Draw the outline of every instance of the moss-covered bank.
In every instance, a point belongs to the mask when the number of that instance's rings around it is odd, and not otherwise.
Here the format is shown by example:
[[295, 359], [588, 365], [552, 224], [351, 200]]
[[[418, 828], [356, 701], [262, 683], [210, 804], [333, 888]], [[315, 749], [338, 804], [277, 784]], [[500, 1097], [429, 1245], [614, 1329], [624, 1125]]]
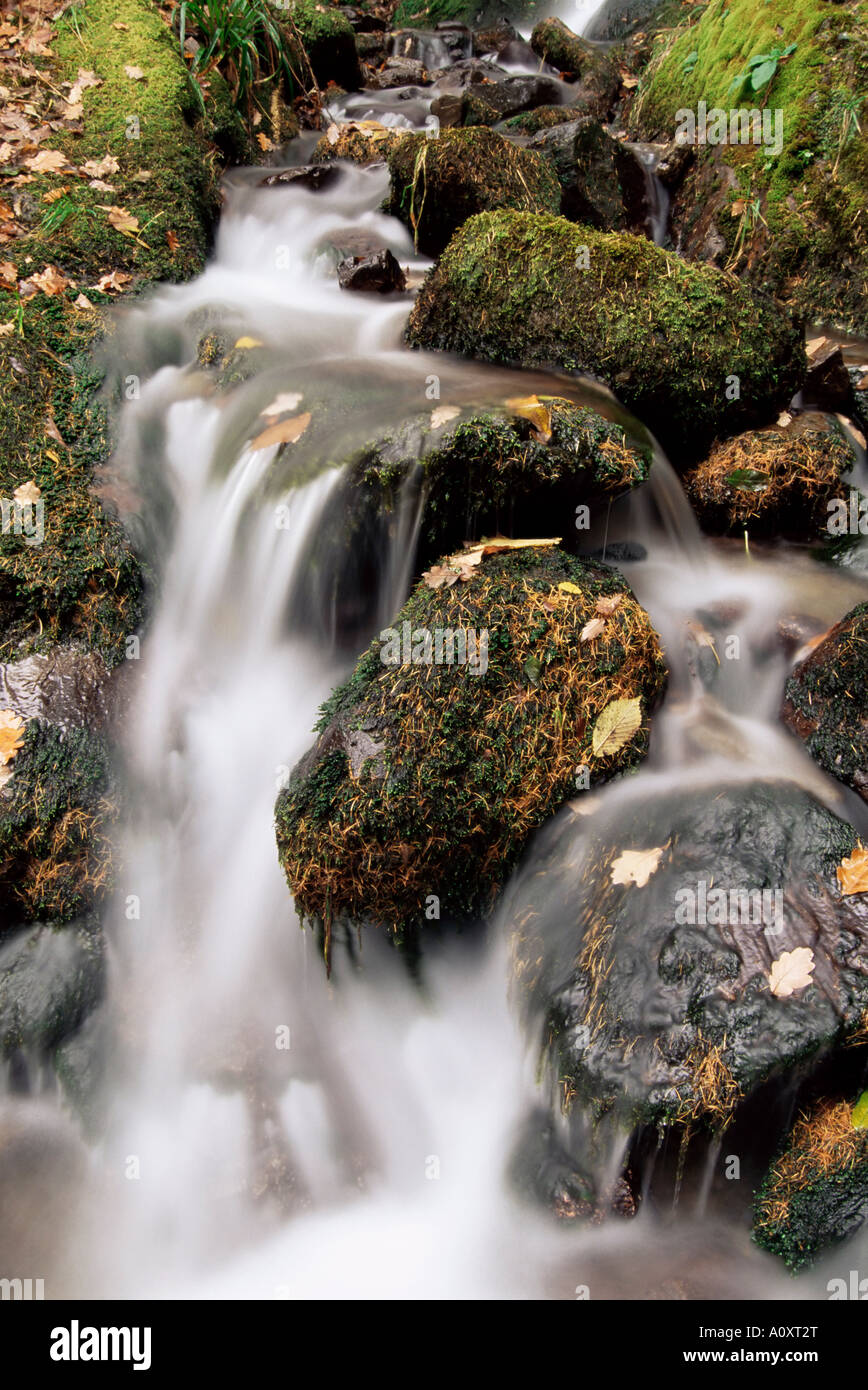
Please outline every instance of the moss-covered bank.
[[[318, 740], [278, 799], [276, 814], [279, 854], [300, 913], [327, 925], [339, 918], [386, 925], [398, 935], [423, 927], [433, 917], [470, 919], [486, 914], [531, 831], [575, 791], [576, 768], [584, 764], [593, 783], [638, 765], [647, 748], [649, 714], [662, 690], [666, 674], [658, 642], [644, 612], [615, 571], [575, 561], [556, 549], [535, 548], [482, 559], [468, 580], [435, 589], [420, 581], [394, 622], [360, 659], [354, 672], [323, 707]], [[602, 710], [618, 697], [639, 701], [629, 737], [609, 750], [593, 737]], [[596, 636], [582, 636], [600, 598], [621, 595]], [[462, 662], [459, 634], [464, 634], [466, 660]]]
[[503, 211], [475, 216], [460, 229], [423, 286], [410, 318], [406, 337], [413, 346], [446, 350], [497, 362], [555, 366], [598, 376], [663, 441], [679, 467], [698, 457], [714, 439], [769, 420], [799, 386], [806, 362], [800, 331], [775, 303], [754, 295], [733, 278], [707, 267], [692, 266], [636, 236], [601, 233], [558, 217]]
[[786, 684], [782, 713], [783, 720], [793, 732], [805, 742], [807, 750], [822, 768], [868, 799], [868, 603], [861, 603], [836, 624], [809, 656], [794, 669]]
[[[696, 8], [684, 25], [658, 35], [655, 55], [645, 72], [631, 118], [634, 129], [648, 138], [673, 138], [678, 110], [697, 110], [699, 101], [724, 110], [762, 108], [782, 119], [782, 148], [767, 144], [708, 145], [697, 150], [698, 160], [675, 206], [675, 218], [688, 255], [707, 254], [708, 242], [725, 244], [721, 256], [758, 285], [788, 299], [813, 317], [837, 320], [856, 331], [866, 332], [868, 150], [865, 132], [865, 98], [868, 93], [868, 6], [861, 0], [830, 4], [823, 0], [716, 0]], [[752, 57], [780, 54], [772, 80], [757, 93], [737, 83]]]

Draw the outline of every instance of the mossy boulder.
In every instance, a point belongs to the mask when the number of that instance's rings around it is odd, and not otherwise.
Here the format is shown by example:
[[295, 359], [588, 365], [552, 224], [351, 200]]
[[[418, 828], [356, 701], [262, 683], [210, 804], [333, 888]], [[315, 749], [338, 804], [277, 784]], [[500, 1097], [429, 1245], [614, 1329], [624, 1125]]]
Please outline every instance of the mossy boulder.
[[[785, 311], [711, 268], [691, 265], [636, 236], [603, 233], [551, 216], [499, 210], [472, 218], [458, 232], [423, 285], [408, 323], [407, 337], [412, 346], [439, 349], [501, 363], [554, 366], [599, 377], [655, 433], [681, 468], [698, 457], [716, 438], [765, 422], [790, 400], [804, 373], [805, 355], [800, 332]], [[738, 398], [728, 388], [737, 376]]]
[[[322, 710], [316, 743], [277, 800], [276, 818], [279, 855], [300, 914], [329, 926], [336, 920], [383, 924], [399, 936], [413, 932], [435, 916], [456, 921], [484, 917], [532, 831], [574, 792], [576, 765], [586, 765], [592, 783], [637, 766], [647, 750], [650, 713], [661, 693], [666, 675], [658, 640], [646, 616], [618, 574], [546, 546], [490, 556], [474, 567], [471, 578], [432, 589], [423, 579], [389, 628], [382, 631]], [[630, 737], [608, 749], [593, 738], [602, 711], [615, 699], [634, 700]], [[599, 637], [581, 639], [600, 599], [621, 595]]]
[[[561, 89], [557, 81], [540, 74], [515, 74], [496, 81], [471, 82], [462, 93], [461, 124], [468, 126], [490, 126], [545, 103], [557, 102]], [[433, 114], [439, 114], [436, 100], [432, 107]]]
[[550, 165], [538, 154], [521, 149], [487, 128], [444, 129], [435, 140], [414, 133], [392, 144], [386, 154], [391, 176], [391, 198], [386, 210], [401, 219], [413, 232], [417, 248], [426, 255], [437, 256], [444, 250], [455, 231], [471, 216], [491, 209], [514, 209], [526, 212], [556, 211], [560, 204], [560, 189]]
[[344, 159], [363, 166], [384, 162], [389, 151], [394, 145], [407, 137], [405, 132], [392, 130], [385, 127], [375, 130], [358, 126], [354, 123], [347, 123], [322, 136], [315, 146], [312, 157], [313, 164], [318, 164], [333, 160]]
[[619, 74], [609, 55], [602, 49], [577, 36], [558, 18], [546, 18], [537, 23], [533, 30], [530, 41], [533, 52], [568, 79], [578, 83], [583, 106], [594, 105], [595, 114], [604, 116], [612, 109], [620, 87]]
[[[859, 842], [855, 830], [795, 784], [757, 783], [655, 792], [626, 789], [579, 824], [566, 814], [538, 845], [532, 870], [511, 889], [508, 920], [513, 927], [515, 971], [538, 1022], [554, 1087], [597, 1119], [610, 1111], [618, 1125], [705, 1122], [712, 1127], [726, 1126], [743, 1098], [768, 1079], [817, 1060], [827, 1049], [858, 1032], [868, 1001], [868, 900], [862, 895], [842, 897], [835, 869]], [[792, 993], [772, 992], [771, 965], [798, 948], [810, 950], [813, 968]]]
[[783, 722], [805, 743], [807, 751], [823, 769], [868, 799], [868, 604], [862, 602], [836, 624], [805, 660], [795, 667], [786, 684], [782, 713]]
[[0, 905], [13, 919], [70, 921], [97, 905], [113, 886], [115, 851], [110, 836], [117, 817], [117, 800], [107, 744], [101, 736], [83, 728], [64, 729], [35, 718], [27, 723], [24, 741], [13, 762], [13, 774], [0, 791]]
[[[357, 90], [364, 85], [354, 32], [348, 18], [337, 8], [327, 8], [310, 0], [293, 0], [289, 8], [292, 20], [302, 41], [307, 59], [318, 84], [325, 88], [331, 81], [346, 91]], [[290, 49], [298, 49], [298, 41], [291, 27], [284, 25]], [[301, 53], [296, 53], [296, 66], [303, 74], [307, 66]], [[280, 20], [280, 9], [275, 14]]]
[[[545, 399], [536, 407], [525, 407], [543, 424], [548, 411], [548, 440], [530, 420], [509, 408], [469, 411], [443, 425], [436, 412], [406, 421], [354, 454], [329, 499], [321, 532], [330, 538], [325, 548], [319, 535], [311, 537], [302, 567], [303, 607], [319, 622], [332, 613], [342, 631], [367, 634], [375, 619], [382, 554], [398, 544], [410, 518], [420, 518], [410, 529], [416, 569], [464, 543], [484, 536], [526, 534], [549, 536], [571, 525], [580, 504], [593, 508], [644, 482], [652, 465], [650, 447], [627, 439], [623, 429], [588, 408], [562, 399]], [[363, 594], [370, 602], [359, 607]]]
[[[630, 115], [631, 127], [644, 139], [671, 139], [679, 127], [676, 115], [705, 101], [708, 110], [759, 109], [782, 118], [782, 141], [698, 145], [695, 164], [673, 206], [673, 223], [687, 256], [715, 255], [751, 282], [792, 302], [805, 314], [864, 333], [868, 324], [868, 240], [865, 235], [868, 216], [868, 143], [859, 132], [868, 88], [868, 14], [860, 0], [831, 5], [822, 0], [732, 0], [725, 8], [712, 4], [687, 15], [678, 28], [661, 31]], [[770, 83], [756, 92], [737, 84], [752, 57], [779, 54]]]
[[[820, 1255], [851, 1237], [868, 1220], [868, 1126], [854, 1124], [856, 1106], [845, 1100], [825, 1099], [800, 1115], [756, 1196], [753, 1236], [758, 1245], [783, 1259], [793, 1273], [813, 1263]], [[847, 1270], [841, 1297], [862, 1296], [861, 1291], [851, 1295]]]
[[853, 452], [840, 428], [833, 421], [832, 428], [799, 427], [798, 417], [789, 427], [750, 432], [714, 446], [706, 459], [684, 478], [686, 492], [705, 530], [762, 536], [777, 535], [800, 540], [826, 536], [830, 501], [846, 502], [850, 490], [842, 482], [843, 475], [854, 466]]

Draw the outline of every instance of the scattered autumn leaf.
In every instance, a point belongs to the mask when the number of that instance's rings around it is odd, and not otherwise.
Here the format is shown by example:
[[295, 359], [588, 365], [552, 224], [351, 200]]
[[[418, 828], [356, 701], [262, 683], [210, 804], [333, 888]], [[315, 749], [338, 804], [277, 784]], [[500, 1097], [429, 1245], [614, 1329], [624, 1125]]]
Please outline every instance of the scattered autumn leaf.
[[235, 342], [234, 347], [237, 349], [249, 349], [262, 346], [262, 341], [250, 336], [242, 336]]
[[850, 857], [844, 858], [836, 870], [838, 880], [841, 891], [845, 896], [868, 892], [868, 849], [859, 844]]
[[101, 179], [118, 172], [119, 166], [118, 160], [110, 154], [106, 154], [101, 160], [88, 160], [81, 167], [81, 171], [93, 178]]
[[639, 79], [634, 76], [622, 76], [622, 85], [627, 90], [632, 90], [639, 84]]
[[9, 288], [13, 288], [17, 285], [18, 275], [16, 266], [10, 262], [2, 262], [0, 265], [0, 283]]
[[166, 239], [170, 254], [174, 256], [177, 252], [179, 247], [179, 239], [176, 233], [172, 230], [167, 230], [166, 235]]
[[24, 742], [24, 732], [26, 721], [13, 711], [8, 709], [0, 712], [0, 766], [5, 767], [12, 761]]
[[143, 80], [147, 74], [139, 67], [134, 65], [124, 65], [124, 72], [131, 80], [138, 81]]
[[486, 556], [516, 549], [535, 548], [543, 548], [560, 544], [561, 537], [544, 539], [516, 539], [504, 537], [496, 537], [492, 538], [485, 538], [471, 548], [481, 548], [482, 554]]
[[613, 700], [606, 705], [597, 719], [592, 736], [592, 745], [594, 754], [599, 757], [615, 753], [628, 743], [641, 726], [641, 697], [635, 697], [630, 699], [621, 698]]
[[93, 288], [104, 293], [112, 291], [119, 292], [125, 289], [133, 280], [133, 276], [125, 272], [116, 270], [101, 277]]
[[562, 581], [557, 586], [558, 590], [562, 592], [574, 595], [581, 595], [582, 591], [580, 587], [568, 581]]
[[792, 423], [793, 416], [788, 412], [785, 411], [780, 413], [777, 419], [777, 426], [784, 428], [788, 426]]
[[612, 616], [622, 601], [624, 594], [616, 594], [614, 595], [600, 596], [597, 600], [595, 606], [595, 612], [606, 617]]
[[788, 997], [798, 990], [805, 988], [812, 983], [811, 975], [815, 967], [812, 947], [797, 947], [793, 951], [785, 952], [772, 964], [768, 979], [771, 992], [778, 997]]
[[52, 297], [62, 293], [72, 282], [60, 272], [56, 266], [48, 265], [43, 271], [30, 276], [27, 282], [43, 292], [47, 296]]
[[20, 485], [13, 492], [13, 497], [16, 502], [23, 504], [31, 504], [40, 500], [41, 492], [33, 479], [27, 482]]
[[258, 144], [263, 151], [271, 151], [274, 147], [273, 142], [267, 135], [262, 132], [257, 132], [256, 139]]
[[66, 157], [61, 151], [51, 150], [43, 150], [24, 161], [24, 165], [35, 173], [42, 173], [55, 172], [68, 169], [68, 163]]
[[252, 441], [249, 447], [254, 450], [268, 447], [277, 444], [292, 443], [298, 440], [308, 427], [312, 418], [310, 412], [288, 418], [268, 427]]
[[595, 617], [588, 621], [581, 630], [580, 639], [582, 643], [590, 641], [602, 634], [605, 630], [606, 626], [605, 620], [599, 617]]
[[422, 579], [429, 588], [437, 590], [443, 587], [452, 587], [461, 577], [459, 570], [448, 565], [435, 565], [423, 573]]
[[435, 408], [431, 414], [431, 427], [435, 430], [460, 415], [460, 409], [456, 406], [442, 405]]
[[647, 850], [626, 850], [612, 863], [610, 876], [612, 884], [634, 884], [639, 887], [644, 887], [658, 867], [665, 845]]
[[514, 414], [522, 418], [528, 419], [534, 426], [536, 436], [542, 442], [547, 443], [551, 438], [551, 413], [549, 409], [536, 395], [508, 399], [505, 403], [507, 408]]
[[68, 99], [69, 104], [75, 105], [80, 102], [83, 91], [88, 88], [102, 85], [102, 80], [91, 70], [78, 69], [78, 73], [76, 81], [71, 88]]
[[742, 199], [736, 199], [730, 206], [730, 215], [734, 217], [739, 217], [744, 213], [746, 206], [746, 200]]
[[108, 212], [108, 219], [111, 225], [120, 232], [134, 234], [139, 231], [139, 220], [126, 209], [118, 206], [105, 207], [104, 205], [98, 205]]
[[282, 414], [296, 410], [303, 398], [302, 393], [294, 392], [288, 392], [279, 394], [261, 413], [265, 419], [276, 418]]

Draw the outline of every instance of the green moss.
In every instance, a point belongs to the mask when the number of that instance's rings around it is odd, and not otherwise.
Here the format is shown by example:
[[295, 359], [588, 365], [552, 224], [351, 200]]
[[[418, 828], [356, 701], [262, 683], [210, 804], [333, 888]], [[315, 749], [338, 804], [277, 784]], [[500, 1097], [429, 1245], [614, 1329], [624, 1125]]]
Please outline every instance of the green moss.
[[[868, 7], [862, 1], [831, 5], [822, 0], [713, 0], [694, 22], [661, 36], [630, 119], [635, 130], [649, 136], [673, 137], [678, 109], [696, 109], [699, 100], [723, 108], [765, 106], [783, 113], [783, 148], [776, 157], [766, 147], [749, 145], [717, 146], [700, 153], [701, 166], [723, 161], [735, 171], [737, 185], [728, 200], [747, 194], [760, 199], [762, 219], [752, 223], [738, 264], [753, 280], [787, 297], [813, 316], [837, 318], [858, 331], [864, 331], [868, 262], [866, 243], [868, 148], [846, 110], [854, 106], [864, 128], [864, 100], [868, 92]], [[743, 95], [729, 89], [751, 56], [796, 44], [795, 52], [779, 65], [771, 85], [758, 95]], [[686, 217], [701, 214], [705, 200], [705, 180], [700, 172]], [[733, 244], [737, 226], [723, 208], [718, 229]]]
[[505, 129], [531, 135], [541, 130], [581, 119], [588, 114], [584, 108], [564, 106], [542, 106], [508, 118], [504, 123]]
[[[435, 590], [420, 582], [395, 620], [395, 629], [487, 632], [487, 667], [476, 675], [466, 664], [384, 664], [384, 632], [323, 709], [319, 741], [280, 796], [276, 810], [278, 846], [299, 911], [328, 925], [339, 917], [386, 924], [399, 935], [424, 925], [427, 898], [436, 894], [444, 917], [473, 918], [486, 913], [531, 831], [573, 793], [575, 766], [587, 762], [594, 782], [637, 765], [647, 749], [647, 715], [664, 687], [665, 669], [656, 636], [620, 576], [604, 567], [589, 566], [554, 549], [521, 551], [484, 560], [469, 582]], [[642, 699], [642, 728], [616, 755], [596, 757], [591, 750], [593, 727], [602, 708], [618, 695]], [[604, 640], [581, 643], [580, 633], [601, 594], [623, 594]], [[582, 590], [578, 596], [557, 589], [566, 580]], [[360, 762], [353, 775], [349, 749]]]
[[[334, 8], [329, 9], [313, 0], [294, 0], [289, 10], [306, 53], [299, 52], [297, 36], [288, 28], [290, 49], [295, 50], [296, 66], [300, 72], [312, 69], [318, 84], [325, 87], [330, 81], [347, 91], [359, 89], [363, 83], [353, 28], [344, 14]], [[276, 18], [280, 21], [281, 11], [276, 9]]]
[[[806, 364], [800, 331], [777, 305], [747, 291], [739, 282], [711, 268], [691, 265], [635, 236], [602, 233], [552, 216], [502, 211], [475, 216], [460, 229], [423, 286], [410, 318], [406, 337], [413, 346], [446, 350], [497, 362], [552, 366], [598, 375], [675, 455], [676, 467], [696, 457], [717, 437], [766, 421], [798, 389]], [[726, 388], [738, 377], [738, 398]]]
[[483, 28], [495, 24], [501, 19], [515, 22], [529, 18], [546, 8], [541, 0], [426, 0], [400, 0], [393, 15], [393, 28], [405, 27], [424, 29], [433, 28], [439, 23], [456, 22]]
[[444, 249], [453, 234], [471, 215], [491, 209], [508, 208], [529, 211], [557, 211], [561, 203], [558, 181], [547, 161], [535, 152], [520, 149], [486, 127], [464, 129], [445, 129], [435, 141], [423, 135], [409, 135], [391, 144], [386, 153], [391, 176], [391, 198], [386, 210], [401, 218], [413, 232], [419, 250], [434, 257]]
[[116, 816], [108, 751], [103, 739], [84, 729], [63, 730], [37, 721], [29, 721], [23, 746], [15, 757], [13, 776], [0, 799], [0, 904], [28, 920], [70, 921], [95, 905], [112, 886], [112, 849], [107, 835]]

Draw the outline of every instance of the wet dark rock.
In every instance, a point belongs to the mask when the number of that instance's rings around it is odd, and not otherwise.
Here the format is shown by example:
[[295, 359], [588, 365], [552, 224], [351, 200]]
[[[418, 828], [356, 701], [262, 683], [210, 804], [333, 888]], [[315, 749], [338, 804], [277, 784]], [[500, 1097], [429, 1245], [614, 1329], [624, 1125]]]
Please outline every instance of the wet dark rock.
[[561, 85], [553, 79], [533, 74], [508, 76], [496, 82], [471, 83], [464, 92], [463, 123], [468, 126], [491, 125], [540, 105], [557, 104], [561, 95]]
[[382, 293], [403, 292], [406, 287], [406, 277], [399, 263], [390, 250], [384, 249], [366, 256], [354, 256], [342, 261], [337, 269], [339, 283], [342, 289]]
[[[795, 784], [753, 783], [623, 797], [605, 820], [600, 809], [577, 831], [575, 817], [564, 816], [537, 845], [532, 877], [518, 878], [506, 912], [514, 933], [515, 971], [538, 1015], [553, 1080], [597, 1117], [611, 1110], [618, 1123], [726, 1123], [744, 1097], [762, 1083], [817, 1058], [858, 1031], [868, 1000], [868, 900], [862, 895], [842, 897], [835, 868], [859, 844], [855, 830]], [[788, 996], [771, 992], [772, 963], [800, 947], [812, 951], [813, 973]], [[624, 851], [654, 852], [640, 883], [624, 878]]]
[[388, 56], [387, 49], [387, 35], [378, 32], [366, 33], [356, 32], [356, 46], [358, 54], [364, 65], [379, 65], [385, 62]]
[[560, 20], [548, 18], [535, 25], [530, 41], [533, 51], [567, 79], [576, 81], [586, 103], [593, 101], [598, 115], [604, 116], [612, 110], [620, 87], [619, 74], [610, 57], [602, 50], [573, 34]]
[[518, 63], [530, 65], [535, 64], [536, 56], [528, 43], [527, 43], [517, 35], [503, 44], [496, 52], [497, 61], [505, 65]]
[[442, 93], [433, 100], [431, 106], [431, 114], [437, 117], [441, 127], [446, 128], [460, 127], [464, 124], [465, 102], [464, 93]]
[[368, 86], [376, 90], [388, 90], [400, 87], [426, 84], [429, 80], [427, 71], [422, 61], [401, 57], [389, 57], [382, 68], [374, 72], [369, 79]]
[[828, 343], [810, 358], [802, 394], [807, 403], [821, 410], [850, 414], [854, 403], [850, 378], [840, 346]]
[[341, 170], [336, 165], [322, 164], [315, 164], [308, 166], [300, 166], [268, 175], [259, 182], [259, 187], [268, 187], [296, 185], [312, 191], [318, 191], [331, 186], [341, 178]]
[[794, 669], [787, 682], [782, 710], [783, 721], [805, 744], [808, 752], [824, 770], [854, 789], [863, 799], [868, 800], [868, 603], [857, 606], [832, 628], [821, 643]]
[[529, 147], [538, 151], [552, 162], [562, 190], [561, 213], [573, 221], [585, 223], [602, 230], [644, 230], [647, 216], [646, 176], [638, 157], [630, 147], [612, 138], [595, 118], [586, 117], [541, 131], [532, 137]]
[[682, 182], [694, 159], [694, 151], [692, 146], [682, 143], [672, 142], [664, 151], [657, 163], [655, 171], [662, 184], [671, 192], [676, 191]]
[[[355, 671], [323, 707], [316, 744], [298, 766], [275, 808], [280, 858], [299, 912], [331, 929], [332, 921], [384, 924], [399, 936], [423, 930], [433, 916], [472, 922], [487, 913], [530, 833], [572, 793], [574, 764], [587, 761], [594, 782], [638, 765], [647, 748], [649, 718], [666, 680], [657, 635], [619, 575], [572, 559], [552, 546], [484, 557], [470, 580], [435, 588], [420, 581], [388, 630], [383, 630], [358, 662]], [[592, 753], [592, 732], [613, 687], [638, 702], [639, 725], [617, 751]], [[606, 644], [581, 643], [581, 632], [601, 597], [619, 594]], [[361, 732], [374, 741], [375, 752], [353, 770], [348, 740]], [[567, 603], [557, 585], [565, 582], [576, 586]], [[428, 662], [419, 646], [428, 632]], [[416, 642], [416, 660], [407, 644]]]
[[606, 547], [589, 553], [587, 558], [613, 564], [644, 561], [647, 557], [647, 550], [641, 543], [614, 541], [608, 543]]
[[[473, 218], [460, 228], [425, 281], [410, 316], [406, 339], [414, 346], [444, 350], [504, 364], [545, 365], [599, 376], [671, 453], [675, 466], [683, 468], [717, 437], [762, 423], [791, 399], [805, 366], [801, 331], [784, 309], [714, 269], [689, 263], [639, 237], [603, 232], [553, 216], [499, 210]], [[739, 377], [739, 399], [728, 399], [725, 386], [732, 373]], [[720, 382], [720, 389], [708, 391], [708, 382]]]
[[15, 934], [0, 945], [0, 1057], [19, 1049], [34, 1049], [45, 1054], [73, 1034], [101, 997], [105, 972], [103, 935], [89, 924], [82, 922], [58, 930], [46, 925], [37, 925]]
[[565, 1139], [558, 1135], [554, 1122], [544, 1111], [537, 1111], [529, 1117], [518, 1140], [509, 1170], [511, 1183], [520, 1195], [544, 1207], [559, 1220], [567, 1222], [582, 1221], [597, 1224], [614, 1215], [628, 1219], [636, 1214], [639, 1202], [628, 1175], [619, 1177], [607, 1191], [601, 1191], [593, 1176], [580, 1165]]
[[32, 655], [19, 660], [0, 664], [0, 709], [11, 710], [23, 719], [43, 719], [64, 728], [89, 725], [98, 726], [104, 723], [108, 714], [108, 695], [109, 673], [101, 656], [97, 653], [70, 646], [59, 646], [46, 653]]
[[437, 90], [447, 92], [461, 92], [471, 85], [488, 81], [497, 82], [509, 76], [507, 71], [488, 59], [471, 58], [460, 62], [446, 69], [429, 72]]
[[607, 41], [620, 40], [630, 34], [652, 16], [659, 7], [659, 0], [605, 0], [586, 27], [585, 38], [597, 41]]

